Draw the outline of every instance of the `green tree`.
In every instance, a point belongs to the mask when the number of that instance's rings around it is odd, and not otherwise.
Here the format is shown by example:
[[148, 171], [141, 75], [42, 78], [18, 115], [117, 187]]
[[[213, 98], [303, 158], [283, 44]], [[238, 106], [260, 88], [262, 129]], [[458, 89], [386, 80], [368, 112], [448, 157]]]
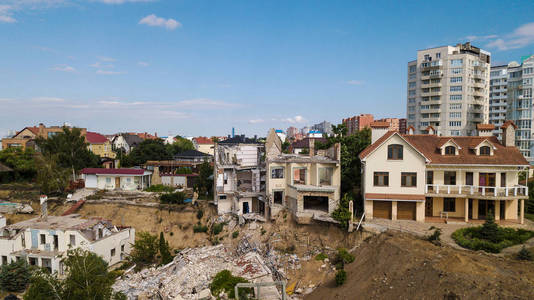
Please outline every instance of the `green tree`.
[[136, 147], [127, 155], [122, 155], [121, 166], [125, 167], [129, 167], [136, 166], [144, 164], [147, 160], [168, 160], [172, 159], [172, 154], [168, 150], [162, 139], [147, 139], [142, 142]]
[[52, 275], [41, 272], [37, 272], [32, 278], [30, 286], [24, 297], [25, 300], [33, 299], [56, 300], [78, 299], [83, 300], [101, 300], [124, 299], [122, 294], [118, 293], [113, 293], [112, 286], [115, 280], [114, 276], [108, 272], [108, 264], [99, 256], [95, 253], [78, 248], [73, 250], [68, 250], [67, 256], [63, 261], [66, 268], [67, 277], [63, 280], [59, 280], [56, 272]]
[[0, 174], [5, 181], [30, 181], [36, 178], [37, 171], [35, 161], [36, 154], [34, 150], [30, 148], [23, 150], [20, 148], [8, 148], [4, 150], [0, 150], [0, 162], [9, 167], [14, 171]]
[[100, 166], [100, 158], [88, 149], [89, 144], [86, 141], [79, 128], [73, 128], [63, 127], [63, 131], [48, 137], [48, 138], [39, 137], [36, 141], [44, 156], [56, 156], [59, 167], [67, 168], [72, 171], [72, 178], [75, 179], [75, 172], [87, 167], [96, 167]]
[[170, 263], [173, 259], [172, 254], [171, 256], [169, 245], [167, 241], [165, 240], [163, 232], [160, 232], [159, 245], [159, 250], [161, 258], [161, 264], [166, 264]]
[[288, 152], [289, 154], [289, 148], [291, 144], [290, 145], [289, 139], [286, 139], [282, 144], [282, 152], [287, 154]]
[[24, 259], [20, 259], [9, 264], [3, 265], [0, 271], [0, 288], [5, 291], [12, 292], [21, 292], [25, 290], [30, 280], [31, 275], [30, 268]]
[[140, 232], [137, 237], [136, 241], [133, 245], [133, 250], [130, 255], [133, 262], [134, 262], [141, 267], [150, 264], [155, 263], [158, 250], [158, 237], [147, 232]]
[[199, 195], [205, 196], [206, 195], [211, 195], [213, 191], [213, 167], [207, 160], [200, 165], [199, 166], [199, 173], [198, 180], [196, 186], [197, 192], [198, 190]]
[[193, 150], [195, 149], [193, 143], [189, 140], [180, 136], [175, 136], [176, 141], [172, 144], [167, 145], [167, 149], [170, 155], [173, 156], [178, 154], [187, 150]]
[[53, 156], [40, 156], [36, 159], [38, 172], [37, 175], [37, 182], [40, 187], [41, 192], [48, 195], [54, 193], [58, 194], [62, 194], [68, 186], [69, 180], [69, 169], [61, 168], [57, 162], [57, 155]]
[[339, 226], [345, 230], [348, 230], [350, 218], [351, 218], [351, 213], [349, 209], [349, 203], [352, 199], [352, 198], [349, 193], [345, 193], [341, 199], [338, 208], [335, 209], [332, 213], [332, 218], [339, 222]]

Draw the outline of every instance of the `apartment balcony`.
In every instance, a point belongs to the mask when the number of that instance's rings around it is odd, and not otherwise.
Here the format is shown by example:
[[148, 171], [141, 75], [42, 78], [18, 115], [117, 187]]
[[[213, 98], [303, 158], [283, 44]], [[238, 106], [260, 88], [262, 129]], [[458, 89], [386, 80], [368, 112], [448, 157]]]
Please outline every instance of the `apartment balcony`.
[[441, 111], [441, 109], [439, 108], [432, 108], [428, 109], [422, 109], [421, 108], [420, 113], [440, 113]]
[[[472, 87], [479, 88], [485, 88], [486, 86], [486, 84], [481, 82], [476, 82], [472, 84], [474, 86]], [[495, 92], [497, 91], [492, 91]]]
[[472, 92], [472, 95], [475, 97], [484, 97], [488, 95], [487, 93], [480, 91], [476, 91]]
[[421, 93], [421, 97], [425, 97], [440, 96], [442, 95], [442, 92], [440, 91], [435, 91], [433, 92], [423, 92]]
[[524, 199], [528, 198], [528, 186], [517, 185], [509, 187], [493, 187], [485, 186], [463, 185], [452, 185], [430, 184], [425, 185], [425, 195], [431, 197], [455, 197], [479, 199], [503, 200]]
[[428, 83], [426, 84], [422, 83], [421, 86], [423, 88], [427, 88], [440, 87], [442, 86], [441, 82], [439, 83]]

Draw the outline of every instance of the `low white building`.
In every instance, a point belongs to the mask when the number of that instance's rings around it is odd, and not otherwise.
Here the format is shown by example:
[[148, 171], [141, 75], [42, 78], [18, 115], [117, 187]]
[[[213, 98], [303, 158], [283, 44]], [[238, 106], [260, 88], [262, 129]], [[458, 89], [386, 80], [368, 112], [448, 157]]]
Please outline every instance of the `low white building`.
[[100, 256], [110, 265], [116, 264], [124, 259], [130, 252], [135, 239], [135, 229], [130, 227], [123, 228], [112, 225], [110, 221], [99, 219], [101, 218], [82, 219], [76, 214], [64, 216], [48, 216], [47, 219], [39, 217], [0, 228], [0, 250], [1, 264], [4, 265], [16, 260], [24, 259], [31, 265], [47, 268], [51, 272], [57, 272], [63, 275], [64, 268], [61, 260], [66, 256], [67, 250], [79, 248], [93, 252]]
[[85, 182], [85, 187], [103, 190], [112, 190], [117, 189], [130, 191], [137, 190], [142, 190], [150, 186], [152, 172], [142, 169], [137, 169], [121, 168], [117, 169], [95, 168], [85, 168], [81, 170], [82, 178]]

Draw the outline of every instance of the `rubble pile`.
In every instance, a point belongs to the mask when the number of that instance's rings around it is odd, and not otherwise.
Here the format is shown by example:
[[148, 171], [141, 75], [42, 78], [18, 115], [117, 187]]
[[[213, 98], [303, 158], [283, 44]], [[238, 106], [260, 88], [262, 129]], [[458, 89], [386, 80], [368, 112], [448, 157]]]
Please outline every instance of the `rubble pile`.
[[[257, 252], [249, 252], [239, 255], [235, 255], [222, 245], [182, 250], [172, 262], [162, 267], [145, 269], [140, 272], [132, 274], [127, 274], [116, 282], [113, 287], [115, 291], [120, 291], [126, 294], [129, 300], [141, 298], [148, 299], [198, 299], [201, 292], [205, 295], [213, 277], [222, 270], [230, 270], [234, 275], [243, 277], [252, 282], [272, 282], [273, 280], [270, 269], [266, 265], [262, 257]], [[278, 292], [274, 287], [267, 292], [262, 289], [262, 293], [272, 295], [272, 299], [280, 299]]]

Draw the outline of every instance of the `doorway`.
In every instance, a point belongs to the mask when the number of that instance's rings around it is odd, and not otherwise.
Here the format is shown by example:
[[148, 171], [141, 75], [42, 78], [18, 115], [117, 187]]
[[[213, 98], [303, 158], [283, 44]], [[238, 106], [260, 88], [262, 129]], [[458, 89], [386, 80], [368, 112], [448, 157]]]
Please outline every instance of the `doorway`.
[[248, 214], [250, 212], [249, 203], [247, 202], [243, 202], [243, 214]]
[[432, 217], [433, 215], [433, 199], [430, 197], [426, 197], [425, 204], [425, 216], [428, 217]]
[[489, 215], [490, 213], [494, 215], [495, 209], [495, 205], [494, 201], [486, 200], [479, 200], [478, 203], [478, 219], [486, 219]]
[[506, 202], [503, 200], [501, 200], [500, 203], [500, 220], [504, 220], [505, 218], [505, 210], [506, 204], [505, 206]]
[[473, 199], [468, 199], [468, 219], [472, 219], [473, 217]]
[[119, 189], [120, 187], [120, 177], [115, 177], [115, 189]]

